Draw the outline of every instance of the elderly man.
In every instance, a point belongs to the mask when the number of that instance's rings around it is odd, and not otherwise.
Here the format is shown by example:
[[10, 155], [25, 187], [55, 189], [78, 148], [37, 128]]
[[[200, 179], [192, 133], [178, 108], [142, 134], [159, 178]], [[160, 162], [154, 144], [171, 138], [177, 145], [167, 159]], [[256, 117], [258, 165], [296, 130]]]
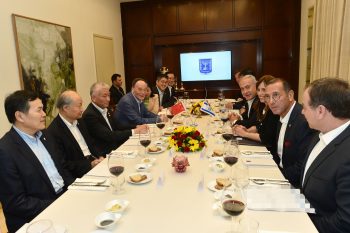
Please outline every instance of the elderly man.
[[300, 180], [295, 178], [301, 175], [296, 168], [300, 162], [301, 164], [305, 158], [307, 152], [307, 148], [315, 132], [309, 128], [304, 116], [301, 114], [302, 106], [294, 100], [294, 93], [289, 84], [284, 80], [279, 78], [275, 78], [266, 83], [265, 96], [265, 102], [274, 114], [280, 116], [280, 121], [277, 127], [277, 136], [275, 145], [272, 151], [273, 157], [279, 167], [284, 175], [294, 186], [299, 187], [300, 185]]
[[117, 148], [127, 140], [133, 133], [143, 132], [147, 129], [147, 125], [136, 126], [135, 130], [117, 130], [117, 124], [113, 119], [107, 108], [109, 105], [110, 99], [109, 86], [102, 82], [97, 82], [92, 85], [90, 89], [91, 102], [86, 109], [83, 114], [83, 119], [87, 127], [90, 134], [95, 141], [98, 150], [102, 152], [102, 154], [108, 154], [113, 150]]
[[171, 107], [174, 103], [174, 101], [175, 100], [171, 99], [168, 87], [168, 79], [166, 75], [162, 74], [159, 74], [156, 81], [156, 86], [152, 88], [152, 93], [157, 94], [158, 94], [159, 98], [159, 105], [165, 108]]
[[115, 107], [116, 103], [117, 105], [119, 101], [125, 94], [125, 93], [122, 87], [122, 82], [123, 84], [122, 78], [120, 74], [113, 74], [111, 77], [112, 84], [109, 90], [110, 92], [110, 105], [111, 107]]
[[5, 99], [5, 112], [10, 123], [12, 123], [12, 128], [0, 139], [0, 201], [3, 206], [9, 232], [14, 232], [20, 228], [25, 223], [30, 221], [50, 204], [65, 191], [67, 186], [74, 180], [67, 171], [61, 167], [60, 160], [61, 156], [55, 147], [55, 144], [48, 135], [41, 131], [45, 128], [45, 119], [46, 115], [44, 111], [42, 102], [37, 95], [23, 90], [14, 92]]
[[69, 90], [62, 93], [57, 100], [56, 106], [59, 111], [59, 113], [49, 126], [48, 131], [53, 135], [57, 145], [60, 150], [62, 155], [64, 155], [64, 163], [66, 168], [71, 172], [74, 177], [81, 177], [100, 162], [103, 160], [102, 153], [98, 151], [84, 123], [81, 119], [83, 111], [82, 108], [82, 100], [79, 94], [71, 90]]
[[348, 82], [333, 78], [315, 80], [306, 89], [303, 94], [303, 113], [310, 127], [320, 131], [320, 134], [315, 136], [310, 144], [306, 159], [301, 173], [302, 187], [302, 191], [314, 209], [315, 208], [316, 214], [309, 214], [311, 219], [320, 233], [326, 233], [333, 232], [346, 233], [350, 232], [350, 158], [349, 154], [350, 146], [350, 90]]
[[256, 105], [260, 103], [259, 102], [258, 98], [256, 98], [257, 94], [256, 89], [256, 80], [254, 76], [250, 75], [246, 75], [240, 79], [239, 85], [240, 85], [241, 92], [245, 100], [244, 104], [242, 104], [242, 108], [240, 110], [241, 116], [238, 116], [240, 115], [234, 113], [230, 115], [230, 121], [232, 121], [236, 124], [238, 125], [242, 125], [248, 128], [257, 124], [257, 120]]
[[145, 98], [148, 86], [146, 82], [142, 78], [138, 78], [133, 80], [132, 85], [132, 91], [125, 95], [120, 101], [116, 110], [114, 114], [114, 118], [117, 123], [118, 121], [118, 129], [130, 129], [134, 128], [138, 125], [144, 124], [155, 123], [158, 121], [166, 121], [165, 116], [161, 115], [158, 119], [158, 115], [148, 111], [145, 106], [143, 102]]

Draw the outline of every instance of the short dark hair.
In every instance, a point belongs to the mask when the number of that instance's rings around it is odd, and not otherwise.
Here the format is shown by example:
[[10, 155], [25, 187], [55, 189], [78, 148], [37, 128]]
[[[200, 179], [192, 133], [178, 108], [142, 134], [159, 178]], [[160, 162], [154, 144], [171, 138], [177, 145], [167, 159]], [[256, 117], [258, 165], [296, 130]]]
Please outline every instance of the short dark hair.
[[281, 78], [274, 78], [270, 80], [266, 82], [265, 81], [266, 86], [280, 82], [282, 83], [283, 88], [285, 91], [287, 93], [292, 90], [290, 85], [285, 79]]
[[148, 85], [146, 81], [142, 78], [135, 78], [132, 82], [132, 87], [134, 87], [138, 81], [142, 81], [146, 83]]
[[112, 83], [114, 81], [119, 77], [121, 77], [121, 75], [116, 73], [112, 75], [111, 78]]
[[15, 113], [18, 111], [25, 113], [29, 111], [30, 105], [29, 107], [29, 102], [38, 99], [39, 97], [36, 93], [24, 90], [18, 90], [6, 97], [4, 104], [6, 115], [8, 119], [9, 122], [13, 124], [16, 120]]
[[162, 79], [163, 78], [168, 79], [168, 78], [167, 74], [158, 74], [156, 80], [158, 81]]
[[246, 75], [250, 75], [255, 76], [255, 74], [253, 70], [249, 68], [246, 68], [241, 71], [240, 72], [240, 77], [242, 77]]
[[349, 85], [346, 81], [336, 78], [324, 78], [313, 81], [307, 88], [310, 99], [308, 104], [313, 108], [315, 108], [320, 105], [322, 105], [330, 111], [334, 117], [339, 118], [350, 118], [350, 92]]

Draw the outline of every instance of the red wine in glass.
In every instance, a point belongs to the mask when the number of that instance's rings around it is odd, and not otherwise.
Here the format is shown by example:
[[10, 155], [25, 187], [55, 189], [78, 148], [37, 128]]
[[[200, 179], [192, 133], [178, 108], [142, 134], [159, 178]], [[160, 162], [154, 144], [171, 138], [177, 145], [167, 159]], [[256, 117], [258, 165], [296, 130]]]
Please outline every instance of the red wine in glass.
[[174, 116], [175, 115], [169, 114], [167, 114], [167, 117], [171, 120]]
[[223, 133], [222, 136], [227, 142], [233, 139], [234, 135], [230, 133]]
[[146, 148], [146, 147], [150, 145], [151, 141], [152, 140], [146, 139], [142, 139], [141, 141], [140, 139], [140, 144]]
[[232, 167], [233, 165], [237, 163], [238, 159], [237, 157], [231, 156], [224, 156], [224, 160], [228, 165]]
[[229, 118], [227, 117], [221, 117], [221, 119], [225, 125], [226, 121], [227, 122]]
[[163, 129], [165, 127], [165, 123], [157, 123], [156, 125], [159, 129]]
[[227, 200], [225, 200], [222, 204], [222, 206], [225, 212], [232, 216], [237, 216], [241, 214], [244, 210], [245, 208], [245, 204], [242, 202], [237, 200], [229, 199]]
[[110, 173], [116, 176], [118, 176], [123, 173], [124, 169], [124, 167], [122, 166], [114, 166], [109, 168]]

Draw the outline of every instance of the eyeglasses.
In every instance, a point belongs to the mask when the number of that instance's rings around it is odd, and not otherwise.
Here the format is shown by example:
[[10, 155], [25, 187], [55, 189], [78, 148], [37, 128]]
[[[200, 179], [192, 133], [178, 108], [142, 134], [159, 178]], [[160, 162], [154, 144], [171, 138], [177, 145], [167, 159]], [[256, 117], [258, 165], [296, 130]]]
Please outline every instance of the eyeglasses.
[[271, 100], [272, 98], [273, 102], [277, 102], [280, 98], [281, 97], [280, 93], [276, 92], [273, 92], [271, 96], [267, 94], [264, 96], [264, 99], [265, 103], [269, 103]]

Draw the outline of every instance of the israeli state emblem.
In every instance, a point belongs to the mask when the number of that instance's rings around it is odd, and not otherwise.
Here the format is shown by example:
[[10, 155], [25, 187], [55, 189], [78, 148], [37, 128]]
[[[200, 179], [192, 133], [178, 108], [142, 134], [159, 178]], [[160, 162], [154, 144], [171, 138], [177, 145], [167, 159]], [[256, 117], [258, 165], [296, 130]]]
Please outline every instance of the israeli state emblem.
[[199, 59], [199, 69], [200, 73], [207, 74], [212, 72], [212, 59], [208, 58], [210, 59]]

